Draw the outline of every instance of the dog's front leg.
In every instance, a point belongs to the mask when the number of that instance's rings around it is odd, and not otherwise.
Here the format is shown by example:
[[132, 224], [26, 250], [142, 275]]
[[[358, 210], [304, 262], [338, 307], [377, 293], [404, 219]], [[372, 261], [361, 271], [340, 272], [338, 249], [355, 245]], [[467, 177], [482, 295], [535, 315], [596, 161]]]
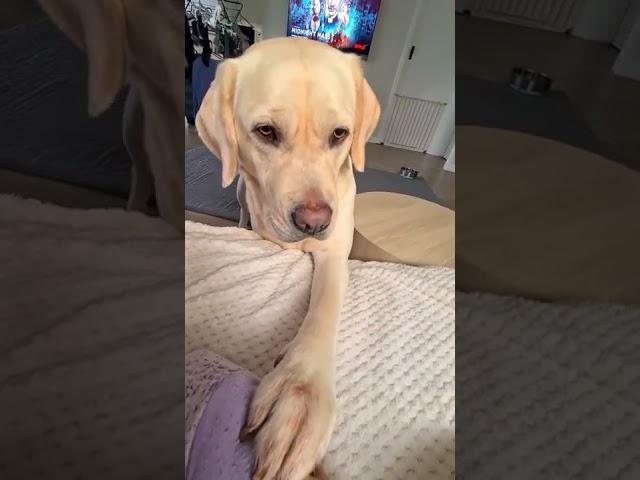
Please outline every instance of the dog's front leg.
[[275, 369], [264, 377], [253, 398], [244, 434], [257, 431], [255, 447], [256, 455], [256, 470], [253, 480], [301, 480], [307, 478], [321, 461], [327, 450], [335, 420], [335, 354], [339, 315], [348, 280], [347, 255], [343, 253], [319, 252], [314, 254], [314, 269], [309, 310], [297, 335], [289, 345], [284, 356]]

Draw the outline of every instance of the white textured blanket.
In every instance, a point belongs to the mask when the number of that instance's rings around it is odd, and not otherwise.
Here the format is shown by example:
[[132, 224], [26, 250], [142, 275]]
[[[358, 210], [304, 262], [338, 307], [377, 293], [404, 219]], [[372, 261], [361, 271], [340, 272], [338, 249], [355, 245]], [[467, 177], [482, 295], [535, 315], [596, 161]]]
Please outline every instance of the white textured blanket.
[[[391, 264], [351, 261], [349, 289], [341, 315], [337, 356], [337, 391], [338, 413], [336, 427], [325, 465], [333, 480], [351, 479], [448, 479], [454, 477], [454, 415], [455, 371], [454, 270], [440, 268], [422, 268]], [[279, 351], [295, 334], [306, 312], [313, 264], [311, 256], [298, 251], [284, 250], [246, 230], [213, 227], [186, 222], [185, 292], [186, 350], [206, 348], [261, 376], [270, 370]]]
[[0, 478], [97, 478], [107, 475], [113, 478], [165, 478], [170, 471], [179, 477], [183, 458], [184, 419], [183, 282], [183, 242], [162, 220], [120, 210], [74, 210], [0, 194], [0, 444]]
[[547, 303], [509, 296], [458, 292], [456, 299], [456, 356], [458, 368], [456, 395], [459, 430], [456, 441], [461, 454], [456, 457], [457, 477], [467, 479], [562, 479], [567, 480], [600, 479], [638, 480], [640, 472], [640, 311], [636, 306], [589, 303]]

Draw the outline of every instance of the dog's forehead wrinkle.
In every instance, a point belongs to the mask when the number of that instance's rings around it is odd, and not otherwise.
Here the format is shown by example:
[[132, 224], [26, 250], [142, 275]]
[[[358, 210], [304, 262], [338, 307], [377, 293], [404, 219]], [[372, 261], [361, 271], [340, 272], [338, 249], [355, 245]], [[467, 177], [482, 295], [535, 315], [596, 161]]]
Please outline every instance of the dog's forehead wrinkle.
[[267, 54], [257, 59], [252, 58], [248, 61], [243, 61], [240, 76], [243, 82], [248, 82], [253, 86], [260, 85], [267, 86], [271, 89], [288, 91], [294, 83], [304, 80], [320, 85], [334, 82], [341, 85], [347, 85], [352, 84], [351, 70], [345, 62], [336, 62], [334, 58], [329, 58], [322, 56], [316, 58], [305, 55], [298, 56], [296, 55], [272, 57]]
[[260, 104], [250, 109], [253, 113], [252, 118], [255, 123], [275, 124], [277, 127], [282, 123], [282, 119], [286, 117], [287, 113], [287, 109], [282, 107], [273, 107], [267, 104]]
[[[240, 111], [253, 112], [255, 116], [258, 111], [265, 109], [278, 110], [284, 121], [290, 124], [293, 117], [300, 119], [305, 116], [313, 120], [314, 126], [312, 131], [306, 132], [306, 128], [302, 129], [305, 134], [319, 134], [319, 130], [324, 131], [333, 118], [342, 115], [340, 122], [345, 123], [355, 110], [355, 90], [350, 71], [343, 62], [331, 62], [332, 55], [321, 55], [320, 60], [316, 61], [307, 55], [301, 57], [296, 54], [304, 49], [298, 48], [291, 55], [272, 58], [266, 53], [269, 49], [264, 49], [266, 55], [252, 55], [249, 61], [243, 62], [238, 81], [238, 107]], [[289, 127], [298, 134], [299, 125]]]

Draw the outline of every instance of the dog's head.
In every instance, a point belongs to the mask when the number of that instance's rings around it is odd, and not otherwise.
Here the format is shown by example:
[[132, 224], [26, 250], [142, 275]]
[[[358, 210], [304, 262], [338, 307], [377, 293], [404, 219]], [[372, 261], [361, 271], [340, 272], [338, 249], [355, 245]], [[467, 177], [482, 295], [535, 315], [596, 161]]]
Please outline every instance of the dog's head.
[[224, 61], [219, 67], [214, 81], [203, 102], [196, 120], [198, 131], [203, 141], [223, 163], [223, 187], [231, 184], [239, 170], [247, 183], [248, 200], [252, 210], [252, 223], [259, 221], [258, 228], [284, 242], [295, 242], [311, 236], [321, 239], [328, 235], [340, 205], [339, 182], [351, 174], [351, 162], [359, 172], [364, 169], [366, 143], [377, 124], [380, 112], [379, 103], [363, 75], [359, 58], [341, 52], [319, 42], [292, 38], [280, 38], [262, 42], [253, 46], [241, 57]]

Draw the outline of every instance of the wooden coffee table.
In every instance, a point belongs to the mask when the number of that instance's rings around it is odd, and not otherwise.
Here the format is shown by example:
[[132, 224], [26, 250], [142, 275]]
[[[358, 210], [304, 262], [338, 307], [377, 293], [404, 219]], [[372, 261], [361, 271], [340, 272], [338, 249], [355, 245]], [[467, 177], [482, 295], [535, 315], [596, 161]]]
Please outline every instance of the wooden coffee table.
[[451, 210], [420, 198], [391, 192], [369, 192], [356, 195], [355, 204], [355, 226], [353, 247], [350, 258], [368, 261], [384, 261], [423, 266], [429, 265], [455, 267], [455, 213]]

